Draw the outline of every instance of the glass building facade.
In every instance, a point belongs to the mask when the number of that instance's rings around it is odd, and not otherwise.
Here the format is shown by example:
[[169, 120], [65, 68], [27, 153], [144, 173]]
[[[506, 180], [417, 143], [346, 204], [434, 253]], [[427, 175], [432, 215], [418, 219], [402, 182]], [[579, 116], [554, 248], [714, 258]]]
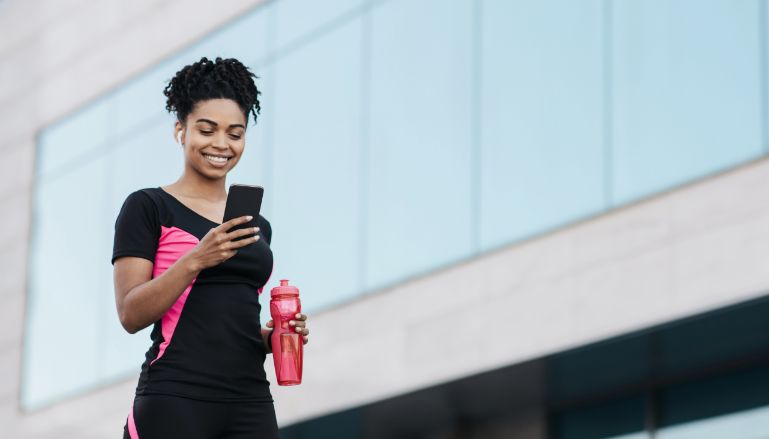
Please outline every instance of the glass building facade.
[[[266, 189], [263, 213], [272, 223], [276, 266], [271, 283], [286, 277], [302, 288], [305, 310], [316, 312], [594, 216], [765, 156], [769, 150], [767, 56], [769, 14], [765, 0], [337, 0], [325, 1], [273, 0], [265, 3], [40, 132], [38, 142], [21, 399], [23, 407], [31, 410], [136, 374], [149, 341], [148, 331], [130, 337], [121, 327], [115, 311], [110, 260], [114, 222], [124, 198], [135, 189], [169, 184], [181, 174], [183, 157], [173, 139], [173, 118], [165, 112], [164, 86], [178, 69], [203, 57], [236, 57], [253, 68], [262, 97], [262, 115], [249, 129], [246, 153], [227, 181], [262, 185]], [[645, 396], [627, 394], [620, 403], [573, 410], [553, 419], [554, 430], [566, 438], [589, 418], [620, 410], [637, 431], [600, 433], [607, 437], [643, 437]], [[679, 401], [697, 391], [683, 385], [658, 394], [660, 401]], [[683, 438], [694, 424], [672, 422], [657, 437]], [[657, 424], [689, 416], [674, 409]]]

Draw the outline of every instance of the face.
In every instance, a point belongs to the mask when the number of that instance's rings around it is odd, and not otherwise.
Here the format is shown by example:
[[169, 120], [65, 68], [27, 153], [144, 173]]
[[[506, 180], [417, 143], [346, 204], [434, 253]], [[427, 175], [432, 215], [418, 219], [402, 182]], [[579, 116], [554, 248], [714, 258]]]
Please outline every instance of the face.
[[175, 136], [181, 131], [181, 139], [184, 150], [187, 170], [196, 172], [209, 179], [222, 179], [237, 164], [243, 152], [245, 144], [245, 130], [246, 122], [245, 115], [235, 101], [228, 99], [212, 99], [197, 103], [186, 119], [184, 126], [180, 123], [176, 123]]

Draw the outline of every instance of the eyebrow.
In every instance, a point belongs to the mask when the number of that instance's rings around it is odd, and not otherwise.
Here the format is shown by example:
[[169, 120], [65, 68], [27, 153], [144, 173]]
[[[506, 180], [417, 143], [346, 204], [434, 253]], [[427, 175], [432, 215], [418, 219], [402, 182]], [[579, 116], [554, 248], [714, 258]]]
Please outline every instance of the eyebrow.
[[[208, 123], [214, 126], [218, 126], [218, 124], [212, 120], [201, 118], [196, 121], [196, 123], [201, 122], [203, 122]], [[233, 128], [238, 127], [245, 129], [245, 126], [241, 124], [233, 124], [229, 125], [229, 128]]]

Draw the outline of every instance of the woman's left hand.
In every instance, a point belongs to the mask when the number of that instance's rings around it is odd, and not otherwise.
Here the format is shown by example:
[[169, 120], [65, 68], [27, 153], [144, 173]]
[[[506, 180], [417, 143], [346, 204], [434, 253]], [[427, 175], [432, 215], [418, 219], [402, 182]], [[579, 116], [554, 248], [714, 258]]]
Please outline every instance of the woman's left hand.
[[294, 326], [296, 332], [303, 335], [303, 342], [306, 346], [309, 340], [309, 335], [310, 331], [306, 326], [307, 315], [299, 313], [297, 313], [294, 320], [290, 320], [289, 323], [290, 326]]
[[[309, 340], [309, 330], [306, 326], [307, 315], [299, 313], [297, 313], [294, 320], [289, 320], [289, 326], [294, 327], [295, 332], [303, 335], [303, 344], [307, 344]], [[273, 328], [274, 324], [273, 320], [269, 320], [266, 325], [269, 328]]]

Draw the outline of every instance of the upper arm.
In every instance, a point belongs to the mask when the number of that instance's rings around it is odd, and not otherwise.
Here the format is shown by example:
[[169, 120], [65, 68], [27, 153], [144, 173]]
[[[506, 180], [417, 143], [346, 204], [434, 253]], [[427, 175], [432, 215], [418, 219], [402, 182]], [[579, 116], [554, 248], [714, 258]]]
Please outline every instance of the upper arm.
[[145, 258], [127, 256], [118, 258], [114, 263], [113, 272], [115, 296], [116, 304], [119, 314], [122, 314], [124, 300], [127, 295], [133, 288], [149, 281], [152, 279], [153, 263]]
[[160, 234], [160, 222], [157, 207], [147, 194], [140, 191], [136, 191], [128, 196], [121, 209], [115, 224], [114, 244], [112, 257], [115, 297], [119, 315], [123, 318], [123, 310], [124, 300], [129, 291], [135, 287], [150, 280], [152, 276], [153, 264]]
[[128, 196], [122, 206], [115, 223], [113, 250], [111, 262], [114, 264], [117, 259], [124, 256], [137, 256], [154, 262], [160, 236], [160, 221], [157, 206], [147, 194], [141, 191], [136, 191]]

